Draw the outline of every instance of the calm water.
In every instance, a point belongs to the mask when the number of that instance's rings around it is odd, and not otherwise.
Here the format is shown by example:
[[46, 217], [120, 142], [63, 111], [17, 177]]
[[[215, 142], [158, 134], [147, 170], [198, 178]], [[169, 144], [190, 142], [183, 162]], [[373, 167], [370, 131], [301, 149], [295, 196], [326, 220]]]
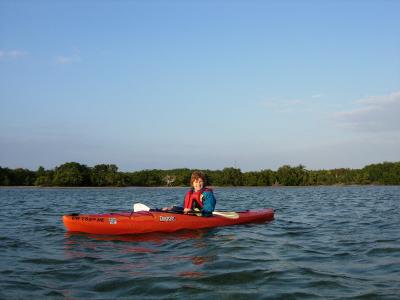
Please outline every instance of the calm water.
[[400, 299], [400, 187], [316, 187], [312, 188], [218, 188], [215, 192], [219, 209], [239, 209], [270, 207], [277, 208], [275, 221], [269, 223], [216, 228], [207, 230], [133, 236], [107, 237], [66, 233], [61, 220], [63, 214], [75, 212], [96, 213], [131, 209], [132, 203], [139, 202], [156, 207], [180, 203], [186, 189], [140, 188], [112, 189], [0, 189], [0, 299], [38, 298], [97, 299], [122, 298], [191, 298], [206, 299], [210, 297], [222, 299]]

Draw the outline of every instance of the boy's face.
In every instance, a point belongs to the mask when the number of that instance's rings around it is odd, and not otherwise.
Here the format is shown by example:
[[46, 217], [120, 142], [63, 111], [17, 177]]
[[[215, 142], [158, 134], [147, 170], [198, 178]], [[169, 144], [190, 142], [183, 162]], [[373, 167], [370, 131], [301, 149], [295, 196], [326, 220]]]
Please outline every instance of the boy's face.
[[193, 187], [195, 191], [198, 191], [202, 189], [204, 185], [203, 179], [199, 178], [193, 181]]

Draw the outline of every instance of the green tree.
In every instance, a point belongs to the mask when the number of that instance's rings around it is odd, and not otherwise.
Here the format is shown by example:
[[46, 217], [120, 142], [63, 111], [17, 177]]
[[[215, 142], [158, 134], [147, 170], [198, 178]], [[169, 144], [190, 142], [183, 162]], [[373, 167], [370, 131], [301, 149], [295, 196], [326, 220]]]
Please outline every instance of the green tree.
[[175, 170], [174, 174], [176, 177], [175, 186], [189, 186], [190, 184], [190, 180], [192, 171], [189, 169], [185, 168], [183, 169], [179, 169]]
[[50, 186], [53, 184], [53, 180], [54, 172], [52, 171], [47, 171], [43, 168], [45, 167], [40, 166], [36, 172], [36, 179], [34, 183], [35, 186]]
[[7, 186], [28, 186], [33, 185], [34, 182], [36, 178], [36, 173], [27, 169], [19, 168], [15, 169], [3, 168], [0, 167], [0, 185]]
[[259, 182], [260, 174], [259, 172], [246, 172], [242, 174], [243, 181], [243, 185], [246, 186], [257, 186]]
[[53, 185], [60, 186], [69, 186], [73, 187], [84, 186], [91, 186], [90, 177], [90, 172], [89, 168], [85, 165], [80, 164], [75, 162], [68, 162], [56, 168], [54, 172]]
[[367, 166], [362, 169], [367, 175], [369, 179], [372, 183], [379, 184], [400, 184], [400, 162], [395, 163], [387, 162], [377, 164], [372, 164]]
[[99, 164], [101, 165], [97, 165], [90, 170], [90, 178], [93, 185], [96, 186], [102, 187], [103, 186], [117, 186], [122, 183], [121, 182], [121, 177], [119, 173], [118, 175], [118, 168], [116, 165], [112, 164]]
[[129, 179], [130, 177], [130, 184], [134, 186], [162, 186], [163, 184], [163, 179], [159, 170], [143, 170], [141, 171], [135, 172], [130, 174]]
[[7, 168], [4, 168], [0, 167], [0, 185], [3, 186], [9, 186], [10, 184], [10, 172], [11, 170]]
[[296, 186], [305, 185], [305, 184], [308, 180], [307, 175], [307, 171], [306, 171], [304, 166], [300, 165], [296, 167], [290, 167], [289, 165], [285, 165], [281, 167], [280, 167], [277, 172], [277, 178], [278, 182], [282, 185], [289, 186]]
[[230, 167], [231, 168], [224, 168], [221, 173], [221, 179], [222, 185], [227, 186], [241, 186], [243, 183], [243, 177], [240, 169], [238, 169]]

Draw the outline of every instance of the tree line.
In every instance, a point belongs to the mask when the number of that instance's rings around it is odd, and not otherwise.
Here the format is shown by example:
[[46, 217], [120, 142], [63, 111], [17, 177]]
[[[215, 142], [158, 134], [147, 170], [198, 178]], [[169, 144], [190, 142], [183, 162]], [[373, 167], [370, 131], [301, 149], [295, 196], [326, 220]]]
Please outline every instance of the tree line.
[[[91, 167], [75, 162], [68, 162], [50, 170], [40, 167], [35, 171], [20, 168], [14, 169], [0, 167], [0, 186], [23, 186], [64, 187], [113, 187], [136, 186], [150, 187], [163, 186], [188, 186], [190, 182], [190, 177], [193, 170], [185, 168], [168, 170], [144, 170], [132, 172], [120, 172], [115, 164], [102, 164]], [[275, 171], [267, 170], [244, 172], [237, 168], [228, 167], [221, 170], [202, 170], [207, 176], [208, 185], [217, 186], [303, 186], [326, 185], [366, 185], [370, 184], [387, 185], [400, 185], [400, 162], [385, 162], [381, 163], [368, 165], [361, 169], [352, 169], [344, 168], [328, 170], [307, 170], [304, 165], [294, 166], [284, 165]]]

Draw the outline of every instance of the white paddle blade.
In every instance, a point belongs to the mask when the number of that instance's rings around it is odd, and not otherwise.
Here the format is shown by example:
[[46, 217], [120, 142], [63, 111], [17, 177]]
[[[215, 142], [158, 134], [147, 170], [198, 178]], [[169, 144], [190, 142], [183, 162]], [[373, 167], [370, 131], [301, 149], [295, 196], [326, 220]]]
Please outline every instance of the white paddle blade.
[[232, 219], [237, 219], [239, 218], [239, 214], [235, 212], [225, 212], [215, 211], [214, 210], [213, 215], [217, 215]]
[[135, 212], [142, 211], [150, 211], [150, 207], [147, 206], [141, 203], [134, 203], [133, 207], [133, 211]]

